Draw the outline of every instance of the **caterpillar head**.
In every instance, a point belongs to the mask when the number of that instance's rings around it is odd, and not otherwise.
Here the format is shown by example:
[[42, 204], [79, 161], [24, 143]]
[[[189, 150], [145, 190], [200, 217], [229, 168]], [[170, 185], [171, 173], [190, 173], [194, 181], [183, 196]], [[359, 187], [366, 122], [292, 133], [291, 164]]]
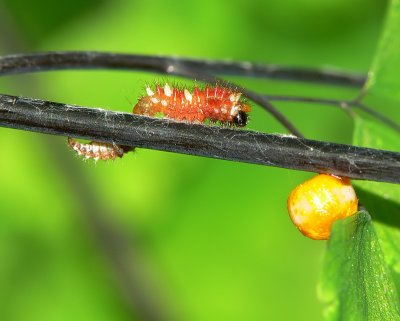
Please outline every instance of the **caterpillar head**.
[[240, 100], [242, 94], [238, 92], [234, 93], [236, 92], [230, 94], [229, 99], [233, 106], [231, 107], [230, 114], [232, 121], [233, 119], [233, 124], [239, 127], [243, 127], [247, 125], [248, 119], [248, 115], [247, 113], [251, 111], [251, 106], [246, 103]]
[[243, 127], [247, 125], [248, 117], [247, 113], [241, 110], [240, 110], [233, 119], [235, 125], [239, 127]]

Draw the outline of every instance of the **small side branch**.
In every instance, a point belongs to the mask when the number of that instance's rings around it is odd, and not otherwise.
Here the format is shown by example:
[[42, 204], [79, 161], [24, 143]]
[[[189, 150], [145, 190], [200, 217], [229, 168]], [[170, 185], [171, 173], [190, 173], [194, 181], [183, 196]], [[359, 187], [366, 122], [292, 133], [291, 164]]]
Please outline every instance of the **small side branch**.
[[355, 108], [360, 110], [366, 113], [390, 127], [400, 133], [400, 125], [394, 121], [390, 118], [367, 106], [355, 100], [344, 100], [332, 99], [309, 97], [294, 96], [280, 95], [264, 95], [268, 100], [274, 102], [278, 101], [308, 103], [330, 105], [344, 109], [351, 108]]
[[76, 137], [106, 142], [113, 142], [121, 145], [141, 147], [179, 153], [294, 169], [316, 172], [324, 172], [351, 178], [400, 183], [400, 153], [302, 139], [291, 136], [273, 135], [250, 131], [174, 122], [169, 120], [144, 117], [126, 113], [112, 112], [107, 110], [88, 108], [6, 95], [0, 95], [0, 126], [51, 134]]

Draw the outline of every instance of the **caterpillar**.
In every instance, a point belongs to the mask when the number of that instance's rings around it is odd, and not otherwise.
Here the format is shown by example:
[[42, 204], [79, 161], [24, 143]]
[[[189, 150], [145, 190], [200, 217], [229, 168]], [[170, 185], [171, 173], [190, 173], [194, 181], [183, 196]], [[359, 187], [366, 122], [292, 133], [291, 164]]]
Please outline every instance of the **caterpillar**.
[[[251, 110], [250, 105], [241, 100], [241, 93], [221, 86], [207, 86], [202, 90], [196, 86], [191, 93], [188, 89], [171, 88], [167, 83], [162, 87], [157, 84], [153, 90], [148, 86], [146, 86], [146, 95], [140, 98], [136, 105], [133, 108], [132, 114], [154, 117], [160, 115], [164, 118], [183, 122], [194, 123], [203, 123], [207, 120], [214, 123], [218, 122], [222, 124], [239, 127], [243, 127], [247, 125], [248, 119], [248, 114]], [[113, 144], [95, 142], [91, 142], [86, 144], [80, 143], [71, 138], [68, 138], [68, 145], [79, 155], [89, 159], [100, 160], [113, 160], [121, 156], [134, 148], [123, 147]]]
[[248, 117], [247, 113], [251, 111], [250, 105], [240, 100], [241, 93], [235, 92], [230, 89], [218, 86], [212, 87], [206, 86], [203, 91], [196, 86], [191, 94], [188, 89], [180, 90], [174, 87], [173, 89], [166, 83], [163, 88], [157, 84], [154, 93], [150, 87], [146, 87], [147, 96], [142, 97], [133, 109], [133, 113], [153, 117], [157, 114], [161, 113], [165, 118], [192, 123], [203, 123], [207, 118], [211, 121], [241, 127], [247, 126]]
[[87, 159], [94, 159], [95, 161], [100, 160], [114, 160], [118, 157], [120, 158], [127, 152], [133, 149], [133, 148], [126, 146], [122, 146], [114, 144], [102, 143], [99, 142], [81, 143], [69, 137], [67, 141], [69, 147], [73, 149], [78, 155], [83, 157]]
[[290, 218], [294, 224], [302, 234], [312, 239], [319, 240], [327, 240], [330, 236], [331, 226], [336, 220], [350, 216], [354, 214], [358, 211], [358, 199], [350, 181], [348, 178], [341, 177], [325, 174], [319, 174], [296, 187], [289, 196], [287, 204]]

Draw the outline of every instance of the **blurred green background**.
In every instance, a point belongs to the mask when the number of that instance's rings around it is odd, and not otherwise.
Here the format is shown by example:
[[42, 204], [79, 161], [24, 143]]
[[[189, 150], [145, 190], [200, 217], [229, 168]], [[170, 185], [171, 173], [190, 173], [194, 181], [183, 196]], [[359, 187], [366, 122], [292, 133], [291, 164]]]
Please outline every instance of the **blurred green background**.
[[[0, 321], [105, 320], [186, 320], [195, 321], [322, 320], [322, 307], [317, 298], [316, 287], [325, 242], [310, 241], [295, 230], [286, 213], [286, 198], [292, 188], [312, 174], [282, 169], [186, 156], [142, 149], [112, 163], [83, 162], [67, 149], [65, 138], [0, 128], [1, 153], [0, 216]], [[382, 25], [387, 1], [380, 0], [194, 1], [50, 1], [0, 0], [0, 54], [6, 54], [50, 50], [95, 50], [219, 59], [231, 59], [305, 67], [332, 66], [366, 73], [371, 62]], [[134, 101], [143, 93], [144, 83], [167, 79], [163, 76], [136, 72], [84, 71], [61, 71], [30, 75], [7, 76], [0, 79], [1, 92], [89, 106], [130, 112]], [[308, 138], [346, 143], [351, 141], [352, 123], [348, 116], [337, 108], [293, 103], [278, 103], [278, 108], [289, 117]], [[268, 94], [298, 94], [330, 98], [352, 98], [357, 90], [315, 84], [230, 78], [240, 84]], [[285, 133], [284, 128], [256, 105], [248, 128], [273, 133]], [[182, 81], [171, 76], [168, 81]]]

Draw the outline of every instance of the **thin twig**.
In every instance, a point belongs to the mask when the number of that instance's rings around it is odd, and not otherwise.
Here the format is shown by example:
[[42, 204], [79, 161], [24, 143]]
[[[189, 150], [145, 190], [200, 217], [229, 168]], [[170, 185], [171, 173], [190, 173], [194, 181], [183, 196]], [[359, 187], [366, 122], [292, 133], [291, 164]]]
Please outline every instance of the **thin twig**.
[[362, 87], [366, 80], [366, 76], [361, 74], [344, 72], [327, 68], [315, 69], [296, 68], [269, 64], [270, 65], [256, 64], [244, 61], [222, 61], [166, 56], [149, 56], [100, 52], [78, 51], [60, 52], [52, 52], [16, 55], [0, 57], [0, 74], [23, 73], [49, 70], [72, 69], [94, 69], [143, 70], [157, 72], [165, 74], [180, 74], [180, 70], [201, 70], [205, 73], [215, 75], [253, 77], [279, 79], [308, 82], [313, 82], [355, 87]]
[[330, 99], [310, 97], [293, 96], [279, 95], [264, 95], [268, 100], [273, 101], [278, 101], [308, 103], [319, 104], [330, 105], [338, 107], [342, 109], [355, 108], [359, 109], [380, 121], [400, 133], [400, 125], [396, 122], [382, 114], [363, 104], [355, 100], [346, 100]]
[[381, 121], [397, 131], [399, 131], [400, 133], [400, 128], [399, 124], [391, 119], [388, 118], [384, 115], [378, 112], [362, 103], [358, 101], [354, 101], [350, 103], [352, 104], [351, 105], [369, 114], [375, 118]]
[[309, 97], [286, 95], [277, 95], [265, 94], [264, 96], [268, 98], [269, 100], [274, 101], [296, 102], [305, 103], [309, 103], [322, 104], [340, 106], [344, 107], [343, 104], [347, 105], [352, 101], [334, 99], [320, 98], [313, 97]]
[[324, 172], [352, 178], [400, 183], [400, 153], [301, 139], [292, 136], [270, 135], [257, 132], [175, 122], [164, 119], [156, 119], [124, 113], [113, 112], [100, 109], [88, 108], [6, 95], [0, 95], [0, 126], [52, 134], [84, 138], [98, 141], [111, 142], [122, 145], [142, 147], [180, 153], [273, 166], [317, 172]]

